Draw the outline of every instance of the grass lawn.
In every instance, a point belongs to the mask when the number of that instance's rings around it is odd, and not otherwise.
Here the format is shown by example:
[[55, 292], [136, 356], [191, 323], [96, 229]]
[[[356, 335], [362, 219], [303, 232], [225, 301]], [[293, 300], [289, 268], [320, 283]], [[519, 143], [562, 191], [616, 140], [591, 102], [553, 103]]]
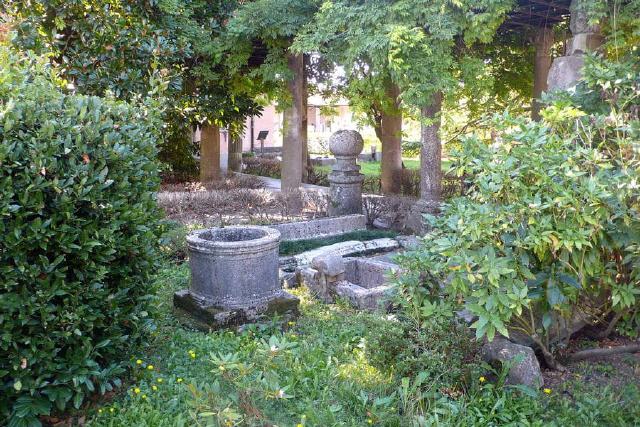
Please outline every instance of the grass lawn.
[[573, 387], [569, 394], [558, 388], [547, 394], [506, 387], [473, 357], [463, 356], [459, 349], [471, 345], [465, 334], [456, 333], [455, 328], [426, 325], [422, 346], [416, 352], [401, 332], [401, 323], [390, 316], [356, 312], [344, 304], [328, 305], [316, 302], [303, 290], [294, 291], [301, 299], [301, 318], [280, 328], [276, 323], [249, 327], [242, 332], [222, 331], [204, 333], [181, 326], [172, 311], [171, 297], [174, 291], [188, 286], [189, 271], [187, 264], [177, 265], [167, 261], [157, 278], [159, 320], [158, 326], [146, 348], [130, 360], [134, 376], [114, 395], [97, 403], [87, 413], [87, 424], [94, 426], [317, 426], [368, 426], [454, 425], [459, 426], [518, 425], [556, 426], [637, 425], [640, 421], [639, 393], [637, 388], [603, 389], [599, 387]]
[[[366, 176], [379, 176], [381, 173], [381, 166], [380, 162], [358, 162], [361, 167], [360, 172]], [[420, 168], [420, 159], [403, 159], [404, 164], [406, 168], [411, 169], [416, 169], [416, 170]], [[316, 166], [315, 168], [324, 172], [329, 173], [331, 170], [331, 166]], [[450, 164], [449, 160], [443, 160], [442, 165], [443, 171], [447, 170]]]

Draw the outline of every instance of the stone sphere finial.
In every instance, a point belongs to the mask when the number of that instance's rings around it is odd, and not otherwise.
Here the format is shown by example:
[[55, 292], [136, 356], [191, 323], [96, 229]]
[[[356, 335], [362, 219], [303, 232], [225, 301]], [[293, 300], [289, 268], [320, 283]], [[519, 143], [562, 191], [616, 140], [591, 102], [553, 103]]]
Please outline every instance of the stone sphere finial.
[[362, 136], [355, 130], [339, 130], [331, 135], [329, 142], [329, 148], [333, 156], [356, 157], [363, 151], [364, 143]]

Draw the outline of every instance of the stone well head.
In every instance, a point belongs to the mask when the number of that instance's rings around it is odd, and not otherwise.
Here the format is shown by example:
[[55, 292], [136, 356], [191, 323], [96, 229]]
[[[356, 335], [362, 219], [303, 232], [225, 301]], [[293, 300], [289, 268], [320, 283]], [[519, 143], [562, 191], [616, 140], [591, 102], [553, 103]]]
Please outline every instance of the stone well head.
[[329, 148], [332, 154], [337, 157], [356, 157], [363, 151], [364, 143], [362, 136], [356, 130], [339, 130], [331, 135], [329, 142]]
[[268, 300], [281, 291], [278, 270], [278, 255], [280, 232], [272, 228], [253, 226], [231, 226], [233, 227], [215, 228], [195, 231], [187, 236], [191, 270], [191, 282], [190, 293], [217, 306], [230, 308], [252, 306]]

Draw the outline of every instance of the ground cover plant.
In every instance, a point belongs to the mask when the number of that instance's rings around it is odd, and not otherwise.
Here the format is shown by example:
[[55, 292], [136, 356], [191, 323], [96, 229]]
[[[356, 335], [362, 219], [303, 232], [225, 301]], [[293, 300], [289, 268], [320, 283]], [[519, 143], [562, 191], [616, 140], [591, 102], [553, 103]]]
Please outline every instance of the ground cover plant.
[[160, 214], [154, 196], [159, 184], [155, 142], [158, 138], [154, 116], [148, 109], [112, 99], [65, 94], [55, 74], [42, 58], [17, 54], [0, 46], [0, 183], [0, 351], [0, 424], [14, 426], [40, 426], [39, 417], [81, 406], [89, 395], [108, 391], [120, 385], [125, 371], [122, 360], [130, 349], [141, 342], [149, 323], [148, 305], [153, 297], [150, 277], [155, 268]]
[[[474, 337], [450, 325], [450, 319], [430, 320], [422, 326], [385, 314], [359, 313], [344, 303], [329, 305], [317, 302], [304, 290], [295, 291], [302, 300], [302, 317], [288, 324], [271, 323], [243, 328], [242, 332], [222, 331], [205, 333], [182, 326], [172, 311], [171, 295], [174, 291], [188, 286], [188, 266], [167, 261], [157, 278], [159, 325], [148, 344], [129, 360], [133, 378], [113, 395], [84, 408], [88, 426], [182, 426], [197, 425], [230, 426], [273, 425], [287, 426], [374, 425], [378, 426], [441, 425], [485, 426], [490, 425], [613, 426], [632, 425], [640, 420], [640, 409], [636, 404], [640, 392], [634, 384], [620, 385], [616, 390], [598, 385], [566, 383], [538, 393], [502, 385], [504, 372], [494, 373], [479, 363], [473, 353]], [[416, 338], [410, 331], [419, 329], [421, 337]]]

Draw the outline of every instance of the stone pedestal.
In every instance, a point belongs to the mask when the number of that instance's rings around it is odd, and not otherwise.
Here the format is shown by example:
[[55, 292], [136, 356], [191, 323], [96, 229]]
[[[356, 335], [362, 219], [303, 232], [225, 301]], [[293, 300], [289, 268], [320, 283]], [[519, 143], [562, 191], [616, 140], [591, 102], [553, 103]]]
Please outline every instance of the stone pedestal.
[[298, 299], [282, 290], [278, 271], [280, 234], [277, 230], [265, 227], [249, 226], [240, 226], [199, 230], [187, 236], [191, 274], [191, 284], [189, 289], [177, 292], [174, 296], [174, 306], [186, 311], [211, 329], [255, 322], [268, 315], [277, 314], [290, 318], [297, 315]]
[[596, 50], [603, 42], [604, 40], [600, 33], [600, 28], [596, 25], [590, 25], [588, 22], [588, 15], [586, 9], [584, 0], [572, 0], [570, 8], [570, 29], [573, 37], [569, 40], [565, 54], [566, 56], [559, 57], [554, 60], [550, 69], [547, 82], [549, 91], [560, 90], [566, 90], [574, 87], [582, 76], [581, 71], [584, 65], [584, 60], [583, 55], [588, 52]]
[[362, 214], [362, 184], [365, 176], [360, 173], [360, 166], [356, 164], [357, 157], [362, 151], [364, 144], [362, 137], [357, 131], [349, 130], [341, 130], [336, 132], [330, 137], [329, 146], [331, 153], [335, 156], [336, 160], [328, 177], [330, 183], [328, 212], [329, 216], [335, 216], [357, 214]]

